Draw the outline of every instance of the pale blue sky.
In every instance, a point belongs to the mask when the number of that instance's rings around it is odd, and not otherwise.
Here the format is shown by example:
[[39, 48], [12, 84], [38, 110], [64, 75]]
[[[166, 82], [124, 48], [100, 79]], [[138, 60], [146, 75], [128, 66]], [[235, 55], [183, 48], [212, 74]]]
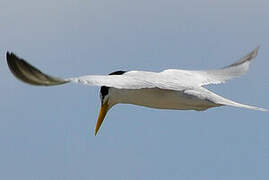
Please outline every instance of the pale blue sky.
[[237, 101], [269, 108], [269, 40], [268, 36], [269, 28], [268, 18], [269, 14], [269, 2], [264, 0], [226, 0], [221, 2], [212, 0], [199, 1], [159, 0], [94, 0], [49, 0], [45, 1], [23, 0], [0, 0], [0, 82], [0, 114], [0, 179], [13, 180], [17, 179], [28, 180], [71, 180], [75, 179], [84, 180], [145, 180], [167, 179], [246, 180], [265, 180], [269, 178], [269, 113], [226, 107], [211, 109], [206, 112], [158, 110], [128, 105], [118, 105], [109, 112], [97, 137], [93, 135], [99, 107], [99, 88], [71, 84], [49, 88], [29, 86], [18, 81], [9, 72], [5, 59], [6, 50], [13, 51], [44, 71], [57, 76], [66, 77], [90, 74], [107, 74], [116, 70], [130, 70], [134, 69], [154, 71], [158, 71], [169, 68], [206, 69], [221, 67], [229, 64], [243, 56], [260, 44], [261, 49], [248, 74], [225, 84], [208, 87], [213, 91]]

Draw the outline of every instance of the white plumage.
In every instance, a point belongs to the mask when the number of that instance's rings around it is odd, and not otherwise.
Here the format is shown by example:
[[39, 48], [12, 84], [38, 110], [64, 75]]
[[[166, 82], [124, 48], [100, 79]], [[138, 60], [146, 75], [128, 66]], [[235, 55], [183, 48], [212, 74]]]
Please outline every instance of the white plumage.
[[258, 47], [238, 61], [230, 65], [220, 69], [214, 70], [190, 70], [170, 69], [160, 72], [134, 71], [122, 72], [121, 74], [101, 75], [92, 75], [63, 79], [57, 78], [47, 75], [18, 57], [12, 53], [7, 53], [7, 61], [10, 69], [15, 76], [25, 82], [34, 85], [40, 85], [47, 86], [63, 84], [70, 82], [96, 86], [102, 86], [107, 88], [105, 93], [101, 92], [101, 97], [102, 105], [95, 132], [96, 134], [104, 118], [107, 111], [115, 104], [122, 103], [132, 104], [155, 108], [166, 109], [197, 110], [201, 111], [213, 107], [223, 106], [225, 105], [245, 108], [264, 111], [267, 111], [267, 109], [238, 103], [222, 97], [204, 88], [205, 85], [222, 83], [233, 78], [241, 76], [248, 71], [250, 63], [257, 55], [259, 47]]
[[176, 90], [181, 91], [190, 88], [195, 88], [210, 84], [217, 84], [222, 83], [235, 77], [239, 77], [248, 71], [250, 63], [250, 61], [256, 57], [259, 47], [258, 47], [246, 56], [238, 61], [228, 66], [221, 69], [215, 70], [196, 71], [192, 70], [168, 69], [161, 72], [135, 71], [129, 71], [121, 75], [116, 75], [112, 76], [108, 75], [91, 75], [73, 78], [65, 79], [69, 81], [82, 83], [87, 85], [102, 86], [107, 86], [122, 89], [131, 89], [154, 88], [167, 89], [172, 90]]

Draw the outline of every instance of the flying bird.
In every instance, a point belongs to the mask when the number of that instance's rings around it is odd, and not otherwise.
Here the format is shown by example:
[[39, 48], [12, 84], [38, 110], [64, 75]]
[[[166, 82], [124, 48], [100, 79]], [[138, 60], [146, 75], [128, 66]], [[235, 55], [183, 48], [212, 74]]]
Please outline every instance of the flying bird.
[[111, 73], [108, 75], [90, 75], [63, 79], [51, 76], [44, 73], [13, 53], [8, 52], [6, 53], [7, 63], [11, 71], [17, 78], [26, 83], [39, 86], [50, 86], [59, 85], [72, 82], [73, 83], [80, 83], [93, 86], [100, 86], [100, 94], [101, 106], [96, 125], [95, 134], [96, 135], [107, 113], [111, 107], [119, 103], [127, 104], [131, 104], [161, 109], [190, 110], [204, 111], [209, 108], [224, 106], [231, 106], [263, 111], [268, 111], [267, 109], [238, 103], [218, 95], [203, 87], [210, 84], [218, 84], [242, 75], [248, 71], [250, 63], [257, 55], [259, 48], [258, 47], [244, 57], [232, 64], [220, 69], [212, 70], [192, 70], [168, 69], [160, 72], [140, 71], [118, 71]]

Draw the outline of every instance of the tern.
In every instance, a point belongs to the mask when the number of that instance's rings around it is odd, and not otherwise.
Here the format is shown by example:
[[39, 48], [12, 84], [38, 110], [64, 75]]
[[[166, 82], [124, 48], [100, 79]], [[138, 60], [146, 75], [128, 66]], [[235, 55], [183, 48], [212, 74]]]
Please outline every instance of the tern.
[[194, 70], [168, 69], [160, 72], [138, 71], [118, 71], [111, 73], [108, 75], [90, 75], [63, 79], [51, 76], [44, 73], [13, 53], [8, 52], [6, 53], [7, 63], [12, 73], [20, 80], [31, 85], [44, 86], [50, 86], [59, 85], [71, 82], [94, 86], [100, 86], [100, 94], [101, 106], [96, 125], [95, 134], [96, 135], [107, 113], [111, 107], [119, 103], [127, 104], [131, 104], [153, 108], [163, 109], [186, 110], [192, 110], [203, 111], [213, 107], [227, 106], [231, 106], [263, 111], [268, 111], [267, 109], [259, 107], [238, 103], [218, 95], [203, 87], [210, 84], [218, 84], [239, 76], [245, 74], [248, 70], [251, 62], [257, 55], [259, 48], [259, 46], [250, 53], [234, 63], [223, 68], [212, 70]]

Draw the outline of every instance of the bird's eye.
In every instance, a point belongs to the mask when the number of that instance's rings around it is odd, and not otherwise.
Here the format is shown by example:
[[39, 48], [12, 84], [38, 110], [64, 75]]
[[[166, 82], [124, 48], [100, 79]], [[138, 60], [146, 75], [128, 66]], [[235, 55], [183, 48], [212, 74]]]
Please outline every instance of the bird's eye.
[[109, 88], [110, 87], [102, 86], [101, 85], [100, 92], [100, 98], [102, 102], [108, 94]]

